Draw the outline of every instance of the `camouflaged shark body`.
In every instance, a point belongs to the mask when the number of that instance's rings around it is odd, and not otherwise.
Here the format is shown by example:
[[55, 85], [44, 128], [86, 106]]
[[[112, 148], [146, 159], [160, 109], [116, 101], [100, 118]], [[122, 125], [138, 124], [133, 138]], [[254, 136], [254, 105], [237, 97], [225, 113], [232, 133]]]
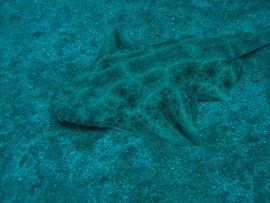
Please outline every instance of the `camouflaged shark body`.
[[75, 78], [73, 86], [63, 88], [62, 92], [57, 95], [54, 100], [54, 110], [59, 120], [83, 126], [90, 126], [103, 128], [120, 129], [136, 134], [157, 135], [178, 144], [198, 144], [203, 142], [195, 127], [196, 116], [198, 109], [198, 101], [226, 100], [231, 90], [239, 76], [246, 56], [261, 47], [268, 45], [270, 38], [270, 31], [267, 29], [256, 35], [241, 33], [219, 37], [186, 36], [180, 39], [148, 46], [144, 45], [138, 46], [125, 39], [118, 31], [114, 32], [112, 37], [106, 45], [101, 50], [89, 71]]

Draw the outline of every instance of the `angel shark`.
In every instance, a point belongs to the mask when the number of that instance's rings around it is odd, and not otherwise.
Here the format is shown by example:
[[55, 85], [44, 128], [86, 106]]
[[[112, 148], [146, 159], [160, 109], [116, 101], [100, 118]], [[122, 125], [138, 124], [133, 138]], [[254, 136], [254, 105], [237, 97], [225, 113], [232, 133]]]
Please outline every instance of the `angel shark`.
[[255, 34], [249, 33], [240, 33], [214, 37], [208, 37], [192, 35], [185, 36], [179, 39], [151, 45], [139, 45], [129, 40], [121, 34], [119, 30], [114, 30], [111, 37], [98, 54], [93, 64], [88, 71], [75, 78], [72, 86], [65, 86], [53, 99], [54, 112], [60, 122], [82, 127], [120, 130], [134, 134], [157, 135], [174, 143], [184, 145], [201, 144], [205, 142], [203, 138], [196, 129], [195, 125], [199, 101], [221, 101], [227, 99], [232, 88], [241, 74], [246, 58], [259, 49], [268, 46], [270, 42], [270, 26]]

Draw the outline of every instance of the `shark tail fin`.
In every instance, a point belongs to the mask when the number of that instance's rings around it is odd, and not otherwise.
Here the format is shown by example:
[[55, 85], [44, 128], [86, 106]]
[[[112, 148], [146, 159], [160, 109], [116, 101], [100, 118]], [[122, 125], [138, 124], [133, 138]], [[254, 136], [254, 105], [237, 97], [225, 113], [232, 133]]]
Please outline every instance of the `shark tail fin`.
[[257, 33], [256, 34], [254, 33], [248, 32], [244, 30], [243, 35], [239, 36], [240, 37], [240, 41], [239, 39], [237, 40], [241, 42], [239, 43], [234, 43], [235, 49], [236, 50], [240, 50], [238, 53], [233, 56], [227, 59], [227, 62], [231, 62], [239, 58], [245, 57], [250, 55], [257, 51], [270, 45], [270, 27], [265, 27], [267, 28], [264, 28]]

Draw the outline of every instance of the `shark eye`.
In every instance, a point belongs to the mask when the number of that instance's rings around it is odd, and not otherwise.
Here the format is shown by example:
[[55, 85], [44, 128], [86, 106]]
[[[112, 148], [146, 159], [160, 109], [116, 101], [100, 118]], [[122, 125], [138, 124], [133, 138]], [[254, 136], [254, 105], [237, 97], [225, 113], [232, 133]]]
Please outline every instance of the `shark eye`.
[[224, 87], [227, 88], [231, 88], [233, 84], [232, 81], [228, 80], [224, 80], [223, 83]]

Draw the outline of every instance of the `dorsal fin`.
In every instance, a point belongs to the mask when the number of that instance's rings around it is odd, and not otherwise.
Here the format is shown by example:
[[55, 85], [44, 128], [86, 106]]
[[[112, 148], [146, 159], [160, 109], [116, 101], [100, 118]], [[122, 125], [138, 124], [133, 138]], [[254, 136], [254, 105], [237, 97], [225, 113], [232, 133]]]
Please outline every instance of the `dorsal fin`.
[[114, 53], [120, 50], [127, 49], [132, 49], [140, 47], [134, 44], [136, 43], [133, 42], [125, 36], [123, 35], [121, 30], [117, 28], [115, 28], [112, 32], [107, 41], [108, 42], [105, 42], [103, 46], [99, 51], [96, 58], [96, 61], [103, 57], [105, 55], [109, 55]]
[[107, 43], [105, 49], [107, 51], [105, 52], [110, 54], [116, 52], [114, 51], [118, 51], [122, 49], [129, 49], [134, 47], [134, 43], [133, 43], [125, 36], [122, 33], [119, 29], [115, 28], [112, 33]]

